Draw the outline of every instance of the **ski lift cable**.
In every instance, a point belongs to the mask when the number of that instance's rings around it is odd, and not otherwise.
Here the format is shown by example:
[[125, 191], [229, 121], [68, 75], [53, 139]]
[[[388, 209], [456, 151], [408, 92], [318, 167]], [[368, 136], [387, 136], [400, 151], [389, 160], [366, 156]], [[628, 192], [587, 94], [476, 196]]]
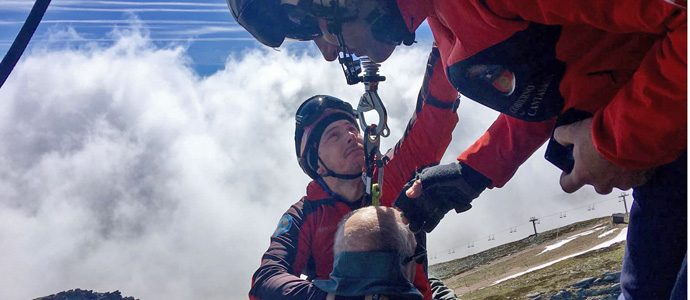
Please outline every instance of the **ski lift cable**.
[[595, 202], [589, 203], [585, 205], [573, 208], [568, 210], [560, 211], [560, 212], [542, 216], [536, 217], [540, 219], [554, 216], [558, 214], [565, 213], [573, 211], [587, 207], [605, 202], [612, 201], [610, 200], [615, 200], [618, 198], [608, 198], [597, 202]]
[[17, 63], [27, 46], [44, 15], [51, 1], [52, 0], [36, 0], [27, 18], [14, 41], [0, 64], [0, 88], [2, 87]]

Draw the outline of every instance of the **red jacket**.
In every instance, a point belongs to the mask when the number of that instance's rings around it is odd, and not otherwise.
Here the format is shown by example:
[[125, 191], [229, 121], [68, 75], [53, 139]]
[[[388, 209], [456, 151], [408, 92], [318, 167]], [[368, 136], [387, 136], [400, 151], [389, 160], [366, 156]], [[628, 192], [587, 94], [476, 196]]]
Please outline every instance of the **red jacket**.
[[[562, 63], [564, 68], [558, 77], [557, 95], [544, 100], [563, 111], [572, 108], [593, 112], [592, 136], [595, 147], [603, 157], [620, 166], [631, 169], [648, 169], [674, 161], [687, 147], [687, 15], [685, 10], [661, 0], [600, 1], [590, 0], [568, 1], [539, 0], [397, 0], [403, 16], [411, 30], [416, 29], [426, 18], [440, 51], [445, 72], [451, 83], [431, 92], [445, 93], [452, 88], [461, 91], [471, 89], [472, 85], [463, 85], [462, 73], [457, 72], [458, 67], [471, 60], [490, 58], [500, 62], [504, 56], [515, 57], [541, 55], [551, 48], [556, 61]], [[554, 118], [539, 122], [525, 122], [521, 116], [510, 117], [511, 110], [506, 109], [482, 137], [457, 158], [493, 180], [493, 187], [501, 187], [509, 180], [520, 165], [550, 137]], [[511, 44], [521, 31], [527, 31], [539, 26], [556, 30], [556, 38], [550, 41], [547, 35], [527, 34], [532, 38], [544, 40]], [[492, 108], [505, 105], [483, 99], [474, 99]]]
[[[311, 280], [320, 279], [328, 279], [333, 266], [333, 244], [338, 222], [349, 212], [360, 207], [361, 203], [349, 203], [337, 195], [329, 194], [320, 183], [313, 181], [307, 186], [307, 195], [289, 208], [282, 218], [278, 227], [272, 236], [269, 248], [262, 258], [261, 265], [254, 275], [249, 295], [250, 299], [325, 299], [327, 294], [311, 284]], [[434, 97], [428, 93], [429, 87], [433, 88], [439, 84], [427, 76], [419, 97], [416, 111], [409, 123], [402, 139], [386, 154], [390, 159], [385, 166], [383, 192], [380, 200], [383, 205], [391, 206], [405, 183], [412, 179], [415, 171], [421, 167], [439, 162], [451, 139], [452, 132], [458, 120], [456, 112], [458, 96], [456, 90]], [[432, 297], [424, 266], [420, 264], [417, 268], [414, 283], [427, 300]], [[432, 52], [428, 64], [436, 69], [428, 69], [428, 75], [443, 71], [440, 64], [435, 64], [438, 54], [437, 50]], [[445, 77], [433, 77], [437, 80], [445, 81]], [[300, 274], [306, 275], [308, 280], [301, 279]]]

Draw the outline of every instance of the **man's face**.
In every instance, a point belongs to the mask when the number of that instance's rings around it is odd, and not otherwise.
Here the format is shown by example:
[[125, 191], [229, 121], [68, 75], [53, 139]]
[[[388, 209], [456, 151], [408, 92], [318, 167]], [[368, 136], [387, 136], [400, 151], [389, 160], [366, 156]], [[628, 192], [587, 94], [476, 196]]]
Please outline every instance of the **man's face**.
[[[363, 171], [365, 157], [363, 146], [363, 139], [358, 129], [354, 124], [347, 120], [338, 120], [328, 125], [321, 137], [318, 152], [319, 156], [329, 169], [336, 173], [343, 174], [352, 174]], [[319, 162], [318, 174], [324, 174], [327, 172]]]
[[[359, 16], [356, 20], [342, 23], [342, 33], [345, 43], [349, 50], [357, 56], [367, 56], [375, 62], [382, 62], [389, 58], [397, 45], [380, 42], [373, 37], [370, 26]], [[336, 36], [328, 32], [327, 27], [327, 22], [323, 19], [319, 19], [319, 25], [323, 33], [323, 35], [314, 41], [325, 59], [328, 61], [332, 61], [338, 58], [338, 41]]]

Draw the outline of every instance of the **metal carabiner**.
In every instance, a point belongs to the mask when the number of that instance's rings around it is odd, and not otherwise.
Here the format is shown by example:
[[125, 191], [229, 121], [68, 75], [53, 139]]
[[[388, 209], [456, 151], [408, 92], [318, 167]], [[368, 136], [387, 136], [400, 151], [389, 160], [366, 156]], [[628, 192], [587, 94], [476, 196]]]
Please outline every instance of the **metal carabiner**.
[[387, 122], [387, 112], [375, 88], [370, 90], [367, 84], [367, 89], [360, 99], [357, 110], [359, 120], [361, 128], [368, 128], [369, 126], [366, 121], [364, 113], [373, 110], [378, 114], [379, 121], [375, 128], [365, 137], [373, 142], [377, 142], [380, 136], [387, 137], [389, 136], [390, 132]]
[[[383, 177], [383, 168], [384, 164], [382, 155], [380, 151], [380, 144], [381, 136], [385, 137], [389, 136], [390, 132], [387, 122], [387, 112], [377, 92], [378, 84], [381, 81], [385, 81], [385, 77], [377, 74], [379, 65], [363, 56], [361, 63], [365, 70], [362, 80], [365, 86], [365, 92], [360, 99], [357, 109], [358, 118], [364, 134], [364, 143], [366, 167], [365, 178], [365, 191], [369, 198], [371, 204], [375, 206], [379, 206], [379, 199], [382, 195]], [[373, 110], [378, 114], [378, 124], [367, 124], [364, 113]], [[378, 182], [373, 184], [373, 178], [374, 166], [378, 171]]]
[[385, 81], [386, 77], [378, 75], [379, 64], [372, 61], [366, 57], [361, 57], [361, 63], [365, 71], [362, 80], [365, 86], [365, 92], [360, 99], [356, 112], [359, 114], [360, 125], [364, 128], [368, 128], [369, 126], [366, 122], [364, 115], [364, 113], [372, 110], [376, 111], [379, 119], [378, 124], [371, 134], [366, 137], [373, 140], [374, 140], [381, 136], [385, 137], [389, 136], [390, 132], [387, 122], [387, 112], [383, 103], [377, 92], [379, 82]]

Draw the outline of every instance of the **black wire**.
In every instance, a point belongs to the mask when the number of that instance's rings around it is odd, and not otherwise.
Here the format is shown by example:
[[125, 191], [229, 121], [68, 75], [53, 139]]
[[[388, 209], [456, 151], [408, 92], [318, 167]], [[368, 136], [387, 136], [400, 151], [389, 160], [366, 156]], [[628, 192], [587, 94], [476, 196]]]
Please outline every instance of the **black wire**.
[[0, 64], [0, 88], [2, 87], [17, 63], [26, 48], [50, 3], [50, 0], [36, 0], [33, 7], [20, 31]]

